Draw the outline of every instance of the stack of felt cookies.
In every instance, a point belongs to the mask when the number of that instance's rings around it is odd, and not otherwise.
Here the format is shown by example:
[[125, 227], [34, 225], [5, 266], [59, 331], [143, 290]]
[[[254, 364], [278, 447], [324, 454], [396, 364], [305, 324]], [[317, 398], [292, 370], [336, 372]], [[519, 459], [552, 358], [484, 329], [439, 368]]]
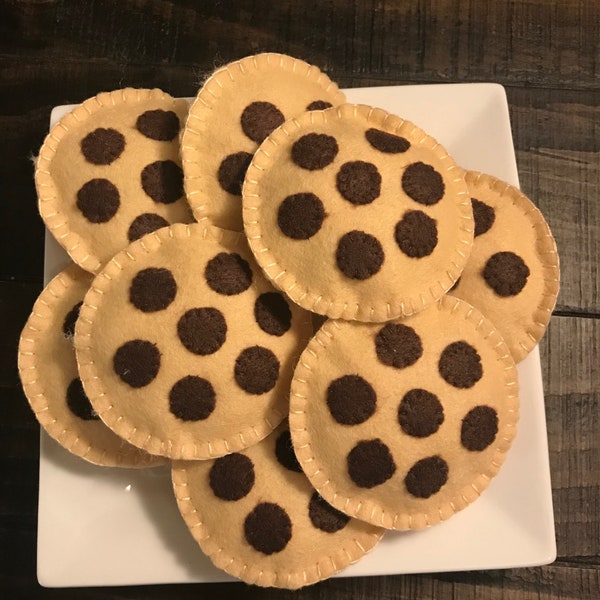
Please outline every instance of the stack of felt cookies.
[[75, 108], [52, 129], [37, 158], [36, 179], [40, 212], [49, 230], [76, 262], [51, 281], [36, 303], [20, 340], [19, 367], [25, 392], [40, 423], [66, 449], [99, 466], [149, 467], [170, 461], [175, 498], [192, 535], [214, 564], [248, 583], [294, 589], [330, 577], [374, 548], [386, 529], [418, 529], [440, 523], [478, 498], [498, 471], [515, 435], [519, 409], [516, 363], [527, 356], [545, 332], [558, 291], [558, 257], [552, 236], [540, 212], [519, 190], [488, 175], [463, 171], [435, 139], [413, 124], [377, 108], [347, 104], [337, 86], [317, 68], [287, 56], [263, 53], [218, 69], [203, 85], [191, 106], [157, 90], [122, 90], [98, 95]]

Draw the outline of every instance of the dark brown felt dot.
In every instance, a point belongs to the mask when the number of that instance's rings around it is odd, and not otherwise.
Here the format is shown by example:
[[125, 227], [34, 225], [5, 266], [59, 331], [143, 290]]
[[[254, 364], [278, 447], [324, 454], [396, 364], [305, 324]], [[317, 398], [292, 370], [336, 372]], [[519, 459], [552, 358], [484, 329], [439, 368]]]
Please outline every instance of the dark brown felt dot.
[[372, 147], [384, 153], [402, 153], [407, 151], [410, 147], [410, 143], [403, 137], [399, 136], [380, 130], [372, 128], [365, 132], [365, 137]]
[[276, 503], [263, 502], [257, 505], [247, 516], [244, 522], [244, 532], [246, 541], [256, 550], [266, 555], [270, 555], [279, 552], [284, 549], [290, 540], [292, 535], [292, 523], [286, 511]]
[[246, 496], [251, 490], [255, 481], [255, 474], [253, 462], [250, 458], [243, 454], [238, 453], [234, 453], [216, 459], [209, 471], [209, 484], [215, 496], [223, 500], [230, 501], [236, 501]]
[[267, 392], [274, 388], [278, 378], [280, 365], [279, 361], [275, 355], [271, 350], [257, 345], [245, 349], [240, 353], [235, 362], [234, 373], [235, 379], [240, 388], [251, 394], [259, 395]]
[[181, 167], [171, 160], [156, 161], [143, 168], [141, 175], [141, 181], [142, 187], [147, 195], [156, 202], [164, 204], [172, 204], [181, 198], [184, 194], [183, 187], [183, 173]]
[[83, 303], [84, 302], [77, 302], [71, 309], [67, 314], [63, 322], [62, 331], [64, 336], [68, 339], [72, 339], [74, 335], [76, 322], [79, 316], [80, 309]]
[[169, 225], [169, 222], [160, 215], [153, 213], [143, 213], [134, 219], [129, 227], [127, 235], [130, 242], [133, 242], [147, 234]]
[[195, 421], [204, 420], [210, 416], [214, 409], [216, 404], [216, 399], [214, 390], [212, 384], [207, 380], [201, 377], [189, 375], [177, 381], [172, 387], [169, 393], [169, 408], [172, 414], [179, 419], [185, 421]]
[[422, 342], [420, 338], [413, 328], [402, 324], [397, 324], [391, 323], [382, 327], [377, 334], [375, 340], [375, 346], [377, 357], [383, 364], [397, 368], [404, 368], [413, 364], [422, 356], [423, 352]]
[[221, 188], [233, 195], [241, 196], [243, 182], [248, 168], [252, 160], [252, 154], [245, 152], [239, 152], [226, 156], [222, 161], [218, 170], [217, 177]]
[[169, 306], [175, 298], [177, 291], [177, 285], [171, 271], [165, 268], [147, 268], [138, 272], [133, 279], [129, 291], [129, 298], [131, 303], [138, 309], [144, 312], [154, 312], [163, 310]]
[[115, 161], [122, 153], [125, 147], [125, 138], [121, 133], [112, 128], [98, 128], [87, 135], [81, 142], [81, 151], [87, 161], [96, 165], [108, 165]]
[[476, 382], [480, 380], [483, 374], [483, 369], [480, 356], [475, 348], [466, 342], [462, 341], [458, 341], [447, 345], [441, 354], [438, 365], [440, 374], [445, 381], [455, 387], [464, 389], [472, 387]]
[[376, 409], [376, 394], [374, 388], [363, 378], [357, 375], [346, 375], [332, 381], [328, 387], [326, 400], [331, 415], [338, 423], [346, 425], [356, 425], [364, 422], [372, 416]]
[[399, 247], [404, 254], [412, 258], [421, 258], [430, 255], [434, 250], [438, 242], [438, 237], [436, 221], [421, 211], [407, 211], [401, 220], [396, 224], [395, 231], [395, 238]]
[[443, 198], [445, 187], [442, 177], [432, 166], [421, 162], [417, 162], [409, 165], [405, 170], [402, 176], [402, 187], [405, 193], [416, 202], [426, 205], [432, 205], [437, 203]]
[[285, 117], [277, 107], [271, 103], [259, 101], [249, 104], [243, 111], [241, 117], [241, 125], [245, 135], [253, 141], [259, 144], [275, 129], [285, 121]]
[[382, 178], [377, 168], [374, 164], [363, 161], [351, 161], [343, 164], [336, 175], [336, 186], [343, 198], [355, 205], [363, 205], [371, 203], [380, 195]]
[[433, 456], [419, 460], [413, 465], [405, 477], [405, 485], [408, 492], [415, 497], [424, 499], [428, 498], [439, 491], [448, 480], [448, 464], [439, 456]]
[[488, 447], [495, 439], [498, 432], [498, 418], [496, 410], [491, 407], [484, 405], [473, 407], [462, 420], [461, 431], [461, 443], [467, 450], [474, 451], [481, 451]]
[[158, 109], [156, 110], [148, 110], [143, 113], [137, 118], [136, 125], [137, 130], [145, 136], [151, 139], [159, 141], [171, 141], [176, 137], [180, 129], [180, 124], [178, 116], [175, 112]]
[[157, 375], [160, 367], [161, 355], [156, 345], [148, 341], [137, 339], [125, 343], [118, 348], [113, 357], [113, 368], [116, 374], [126, 383], [132, 387], [137, 388], [143, 387], [149, 384]]
[[191, 352], [198, 355], [208, 355], [218, 351], [225, 341], [227, 332], [227, 324], [223, 315], [219, 310], [213, 307], [203, 307], [201, 308], [194, 308], [187, 311], [180, 318], [177, 325], [177, 330], [178, 336], [183, 345]]
[[319, 110], [323, 110], [332, 107], [332, 104], [326, 101], [321, 100], [318, 100], [311, 102], [306, 108], [307, 111]]
[[444, 420], [444, 414], [443, 407], [436, 395], [423, 389], [417, 388], [407, 392], [402, 399], [398, 409], [398, 420], [403, 431], [409, 435], [422, 438], [431, 435], [437, 431]]
[[363, 488], [372, 488], [382, 484], [393, 476], [396, 470], [396, 466], [392, 456], [387, 446], [379, 439], [359, 441], [350, 452], [347, 457], [347, 467], [349, 476], [356, 485]]
[[512, 252], [505, 251], [496, 253], [489, 258], [483, 270], [483, 277], [487, 285], [498, 295], [502, 297], [508, 297], [518, 295], [526, 285], [530, 272], [528, 267], [521, 257]]
[[474, 236], [476, 237], [485, 233], [491, 228], [495, 220], [495, 212], [493, 208], [486, 204], [472, 197], [471, 200], [472, 208], [475, 226], [474, 229]]
[[229, 296], [241, 293], [248, 289], [252, 283], [252, 271], [247, 261], [242, 258], [238, 253], [223, 253], [218, 254], [208, 261], [205, 270], [205, 278], [210, 288], [220, 294]]
[[255, 320], [261, 329], [270, 335], [281, 336], [290, 329], [292, 317], [291, 311], [286, 301], [281, 294], [274, 292], [268, 292], [260, 295], [255, 302], [254, 309]]
[[279, 206], [277, 218], [279, 227], [283, 234], [290, 238], [300, 240], [308, 239], [317, 233], [320, 229], [326, 215], [322, 201], [314, 193], [298, 193], [286, 197]]
[[330, 505], [321, 497], [319, 493], [315, 491], [312, 495], [309, 504], [309, 517], [314, 527], [327, 533], [334, 533], [344, 528], [351, 518]]
[[287, 469], [294, 472], [302, 473], [302, 469], [295, 454], [291, 438], [290, 431], [286, 429], [277, 438], [275, 446], [275, 452], [278, 462]]
[[310, 171], [322, 169], [331, 164], [337, 155], [339, 150], [337, 142], [335, 138], [331, 136], [323, 134], [310, 133], [301, 137], [292, 145], [291, 154], [292, 160], [297, 166]]
[[120, 195], [116, 186], [106, 179], [101, 178], [97, 178], [88, 181], [81, 187], [77, 193], [77, 198], [76, 205], [86, 219], [92, 223], [104, 223], [112, 219], [118, 210], [120, 205]]
[[83, 388], [81, 380], [78, 377], [72, 380], [67, 389], [66, 397], [67, 405], [71, 412], [80, 419], [88, 421], [91, 420], [98, 420], [99, 417], [93, 408]]
[[363, 280], [367, 279], [377, 273], [380, 269], [384, 261], [384, 252], [380, 242], [373, 236], [364, 232], [355, 230], [347, 233], [340, 238], [336, 251], [336, 263], [341, 272], [347, 277], [352, 279]]

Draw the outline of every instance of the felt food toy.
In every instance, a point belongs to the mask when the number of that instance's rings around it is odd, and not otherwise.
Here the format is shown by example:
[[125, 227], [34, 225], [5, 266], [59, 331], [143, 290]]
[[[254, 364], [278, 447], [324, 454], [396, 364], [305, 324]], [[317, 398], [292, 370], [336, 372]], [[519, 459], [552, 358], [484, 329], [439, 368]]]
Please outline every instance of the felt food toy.
[[285, 121], [308, 111], [318, 111], [344, 102], [345, 96], [330, 79], [316, 67], [296, 58], [276, 53], [266, 53], [244, 58], [219, 69], [204, 83], [191, 107], [182, 138], [182, 156], [186, 193], [196, 219], [214, 224], [225, 229], [242, 231], [241, 188], [246, 170], [258, 146], [271, 132]]
[[78, 265], [91, 272], [98, 272], [104, 263], [131, 242], [147, 233], [175, 222], [187, 222], [192, 219], [183, 193], [183, 177], [179, 155], [179, 134], [188, 110], [187, 101], [175, 99], [160, 90], [131, 89], [127, 88], [97, 95], [73, 109], [54, 126], [42, 145], [36, 164], [35, 179], [41, 215], [49, 231]]

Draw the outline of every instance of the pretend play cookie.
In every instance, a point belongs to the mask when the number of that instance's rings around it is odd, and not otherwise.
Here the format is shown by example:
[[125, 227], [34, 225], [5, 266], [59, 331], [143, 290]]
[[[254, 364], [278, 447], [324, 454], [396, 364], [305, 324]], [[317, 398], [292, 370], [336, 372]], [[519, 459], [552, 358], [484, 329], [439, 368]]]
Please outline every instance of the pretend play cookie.
[[551, 231], [540, 211], [520, 190], [489, 175], [470, 171], [465, 174], [471, 198], [475, 223], [475, 238], [472, 252], [461, 276], [451, 293], [477, 307], [495, 324], [505, 340], [516, 362], [522, 360], [536, 345], [546, 331], [559, 292], [559, 258]]
[[82, 382], [96, 412], [118, 435], [153, 454], [186, 459], [204, 459], [220, 456], [252, 445], [270, 433], [287, 414], [290, 383], [294, 365], [312, 330], [309, 315], [289, 302], [269, 284], [254, 261], [242, 234], [196, 224], [177, 224], [146, 235], [113, 258], [97, 276], [84, 300], [76, 330], [75, 343]]
[[470, 202], [462, 172], [441, 145], [415, 125], [380, 109], [346, 104], [337, 108], [307, 113], [282, 125], [260, 146], [248, 170], [243, 189], [243, 213], [245, 230], [253, 253], [269, 279], [295, 302], [307, 309], [334, 318], [379, 322], [413, 314], [440, 298], [456, 282], [469, 255], [473, 238], [473, 223]]
[[312, 487], [298, 464], [291, 445], [289, 430], [286, 422], [260, 443], [240, 452], [227, 455], [212, 461], [174, 461], [172, 471], [173, 485], [179, 508], [194, 538], [216, 566], [248, 583], [263, 586], [295, 589], [327, 578], [359, 559], [377, 544], [383, 533], [382, 529], [349, 517], [328, 505]]
[[335, 83], [317, 68], [302, 61], [282, 54], [266, 53], [244, 58], [219, 69], [204, 83], [191, 107], [182, 138], [182, 159], [185, 178], [184, 184], [189, 202], [198, 221], [207, 221], [221, 227], [238, 231], [242, 231], [241, 190], [246, 170], [259, 144], [277, 127], [285, 121], [306, 111], [321, 110], [344, 102], [345, 98]]
[[150, 455], [127, 443], [109, 429], [98, 417], [84, 391], [78, 375], [73, 339], [75, 324], [83, 298], [93, 279], [92, 275], [73, 264], [53, 279], [43, 291], [37, 300], [21, 335], [18, 358], [19, 371], [24, 390], [37, 419], [48, 434], [70, 452], [92, 463], [107, 466], [132, 467], [146, 467], [164, 463], [164, 459]]
[[185, 100], [177, 100], [158, 89], [149, 90], [128, 88], [98, 95], [84, 102], [62, 118], [52, 129], [42, 145], [36, 164], [35, 178], [41, 215], [48, 229], [77, 264], [91, 272], [98, 272], [104, 263], [131, 242], [145, 234], [175, 222], [190, 222], [191, 216], [183, 191], [183, 177], [179, 155], [179, 132], [185, 121], [188, 105]]
[[325, 500], [344, 513], [390, 529], [419, 529], [445, 520], [478, 498], [498, 471], [514, 436], [518, 415], [518, 389], [515, 364], [501, 336], [480, 312], [465, 302], [446, 294], [440, 301], [412, 317], [383, 324], [373, 324], [331, 320], [325, 323], [303, 352], [293, 378], [290, 406], [290, 428], [296, 455], [309, 480]]

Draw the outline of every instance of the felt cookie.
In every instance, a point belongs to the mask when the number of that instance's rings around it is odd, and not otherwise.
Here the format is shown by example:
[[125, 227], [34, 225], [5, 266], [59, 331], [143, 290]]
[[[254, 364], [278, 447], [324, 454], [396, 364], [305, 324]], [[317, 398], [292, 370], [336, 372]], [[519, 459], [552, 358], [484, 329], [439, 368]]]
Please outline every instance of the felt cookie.
[[147, 233], [175, 222], [190, 222], [191, 216], [183, 191], [183, 177], [179, 156], [179, 131], [185, 120], [188, 108], [186, 100], [177, 100], [158, 89], [149, 90], [128, 88], [98, 95], [82, 103], [60, 120], [52, 129], [42, 145], [36, 164], [35, 178], [41, 215], [48, 229], [77, 264], [91, 272], [98, 272], [105, 262], [132, 241]]
[[290, 383], [294, 365], [312, 330], [309, 315], [289, 302], [268, 283], [253, 260], [242, 234], [198, 225], [177, 224], [146, 235], [113, 258], [97, 276], [85, 297], [76, 330], [75, 343], [83, 386], [99, 416], [120, 436], [148, 452], [174, 458], [201, 459], [216, 457], [252, 445], [270, 433], [287, 414]]
[[207, 221], [227, 229], [242, 231], [241, 189], [246, 170], [259, 144], [277, 127], [285, 121], [306, 111], [320, 110], [344, 102], [345, 98], [336, 85], [316, 67], [286, 55], [266, 53], [244, 58], [217, 70], [203, 85], [191, 107], [182, 138], [182, 159], [185, 178], [184, 184], [189, 202], [198, 221]]
[[440, 298], [459, 277], [471, 249], [473, 237], [473, 219], [468, 193], [461, 170], [439, 144], [416, 126], [382, 110], [365, 106], [343, 105], [337, 108], [305, 114], [284, 124], [261, 145], [248, 170], [243, 191], [243, 213], [245, 229], [253, 253], [269, 279], [295, 302], [307, 309], [334, 318], [379, 322], [413, 314]]
[[312, 484], [325, 500], [344, 513], [390, 529], [418, 529], [438, 523], [475, 501], [498, 471], [514, 437], [518, 414], [518, 391], [515, 364], [500, 334], [482, 314], [464, 301], [445, 295], [440, 301], [412, 317], [381, 325], [331, 320], [325, 323], [302, 354], [291, 385], [290, 428], [296, 455]]
[[132, 467], [145, 467], [165, 463], [163, 459], [148, 454], [125, 442], [102, 423], [93, 409], [83, 389], [78, 375], [73, 339], [75, 324], [83, 298], [92, 281], [92, 276], [74, 264], [53, 279], [43, 291], [37, 301], [21, 335], [18, 357], [20, 375], [24, 390], [37, 419], [46, 432], [66, 449], [92, 463], [107, 466]]
[[475, 221], [475, 238], [472, 252], [461, 276], [451, 293], [477, 307], [495, 324], [505, 340], [516, 362], [522, 360], [536, 345], [546, 331], [559, 292], [559, 260], [555, 242], [549, 227], [538, 208], [518, 189], [489, 175], [470, 171], [466, 175]]
[[263, 441], [241, 452], [230, 454], [212, 461], [174, 461], [172, 471], [173, 485], [179, 508], [194, 538], [216, 566], [248, 583], [262, 586], [295, 589], [327, 578], [359, 559], [377, 544], [383, 533], [382, 529], [348, 517], [326, 503], [310, 484], [299, 465], [292, 449], [288, 427], [286, 422]]

